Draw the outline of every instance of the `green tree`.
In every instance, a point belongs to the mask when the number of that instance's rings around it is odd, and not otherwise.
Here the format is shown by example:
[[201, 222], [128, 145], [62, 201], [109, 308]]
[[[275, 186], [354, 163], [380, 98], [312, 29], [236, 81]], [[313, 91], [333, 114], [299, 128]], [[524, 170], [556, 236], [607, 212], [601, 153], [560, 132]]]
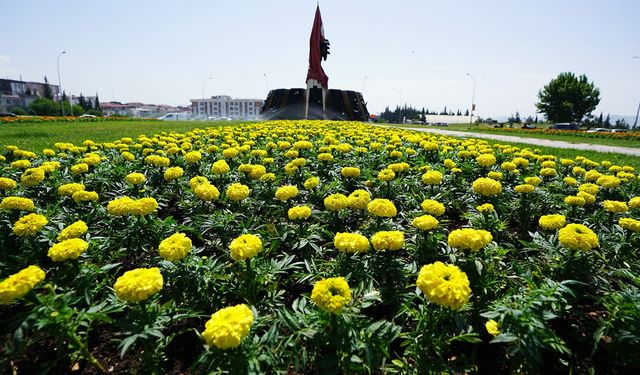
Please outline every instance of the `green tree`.
[[55, 116], [60, 114], [60, 108], [59, 104], [55, 102], [51, 99], [43, 98], [39, 98], [29, 104], [29, 109], [32, 113], [36, 115], [47, 116]]
[[574, 74], [570, 72], [564, 72], [559, 74], [556, 78], [550, 81], [538, 94], [539, 102], [535, 104], [539, 112], [544, 113], [549, 121], [556, 122], [578, 122], [586, 117], [590, 117], [591, 113], [600, 102], [600, 94], [599, 90], [584, 74], [578, 77]]
[[45, 75], [44, 79], [44, 83], [43, 94], [43, 98], [51, 100], [53, 100], [53, 94], [50, 86], [49, 85], [47, 77]]

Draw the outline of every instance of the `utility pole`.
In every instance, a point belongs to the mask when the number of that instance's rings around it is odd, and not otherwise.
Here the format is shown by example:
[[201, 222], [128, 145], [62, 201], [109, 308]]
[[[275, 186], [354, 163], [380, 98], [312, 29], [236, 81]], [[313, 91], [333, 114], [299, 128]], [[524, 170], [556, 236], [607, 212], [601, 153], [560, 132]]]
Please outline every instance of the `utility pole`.
[[62, 116], [65, 116], [64, 103], [61, 96], [62, 94], [62, 89], [60, 75], [59, 63], [60, 59], [63, 54], [66, 54], [66, 51], [63, 51], [58, 55], [57, 60], [57, 71], [59, 87], [59, 91], [58, 95], [60, 96], [61, 108]]

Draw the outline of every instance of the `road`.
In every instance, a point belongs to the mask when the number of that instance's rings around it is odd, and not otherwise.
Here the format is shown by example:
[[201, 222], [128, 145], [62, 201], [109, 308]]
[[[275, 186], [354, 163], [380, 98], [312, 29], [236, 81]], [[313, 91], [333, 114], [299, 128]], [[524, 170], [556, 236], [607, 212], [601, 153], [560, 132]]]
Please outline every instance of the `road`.
[[533, 138], [520, 137], [503, 135], [479, 133], [447, 130], [434, 128], [424, 128], [402, 128], [405, 129], [433, 133], [455, 137], [470, 138], [480, 138], [515, 143], [524, 143], [534, 145], [559, 148], [586, 150], [607, 153], [614, 153], [631, 155], [636, 156], [640, 156], [640, 149], [625, 147], [580, 143], [574, 143], [562, 141]]

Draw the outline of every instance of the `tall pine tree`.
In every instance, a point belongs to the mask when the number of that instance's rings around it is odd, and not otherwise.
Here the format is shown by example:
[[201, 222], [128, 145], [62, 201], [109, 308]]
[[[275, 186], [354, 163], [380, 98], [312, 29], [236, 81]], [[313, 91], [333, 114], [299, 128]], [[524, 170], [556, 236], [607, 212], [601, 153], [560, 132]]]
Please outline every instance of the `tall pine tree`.
[[45, 75], [44, 79], [43, 96], [46, 100], [47, 99], [53, 100], [53, 94], [50, 86], [49, 85], [47, 77]]

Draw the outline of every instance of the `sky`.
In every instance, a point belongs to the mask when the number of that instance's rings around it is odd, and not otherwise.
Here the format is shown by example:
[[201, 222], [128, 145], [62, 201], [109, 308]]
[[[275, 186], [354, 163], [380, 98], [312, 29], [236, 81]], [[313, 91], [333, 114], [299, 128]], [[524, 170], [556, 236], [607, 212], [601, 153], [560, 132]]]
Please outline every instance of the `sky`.
[[[326, 38], [331, 42], [330, 56], [323, 64], [331, 88], [362, 91], [371, 113], [403, 103], [440, 112], [444, 108], [465, 111], [471, 103], [475, 78], [476, 113], [483, 117], [497, 117], [519, 112], [522, 116], [534, 115], [538, 90], [563, 71], [585, 74], [601, 91], [601, 101], [595, 113], [634, 115], [640, 100], [640, 58], [631, 58], [640, 55], [640, 1], [634, 0], [486, 0], [482, 1], [374, 0], [321, 0], [320, 5]], [[52, 83], [57, 83], [56, 61], [60, 51], [68, 51], [60, 59], [61, 86], [68, 93], [90, 95], [98, 92], [102, 101], [140, 102], [189, 106], [189, 99], [207, 96], [223, 94], [241, 98], [265, 98], [268, 89], [305, 87], [310, 36], [317, 0], [152, 1], [0, 0], [3, 35], [0, 45], [0, 77], [40, 82], [45, 74]]]

